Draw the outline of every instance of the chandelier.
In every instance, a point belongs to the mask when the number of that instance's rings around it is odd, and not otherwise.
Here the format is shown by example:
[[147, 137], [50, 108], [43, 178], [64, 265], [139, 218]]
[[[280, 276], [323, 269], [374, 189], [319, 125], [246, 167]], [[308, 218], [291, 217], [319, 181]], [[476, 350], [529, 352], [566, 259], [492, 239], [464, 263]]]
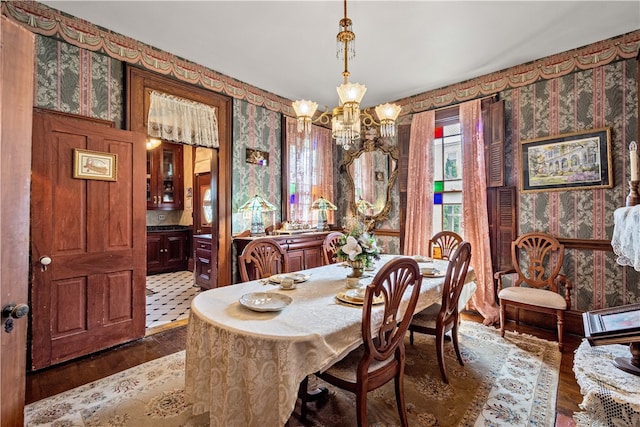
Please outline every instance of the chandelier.
[[378, 126], [381, 137], [395, 136], [395, 122], [401, 110], [400, 106], [387, 103], [376, 106], [375, 111], [378, 121], [366, 110], [360, 111], [360, 104], [367, 89], [364, 85], [349, 82], [348, 60], [355, 58], [355, 35], [352, 29], [352, 21], [347, 16], [347, 1], [344, 0], [344, 16], [339, 23], [339, 32], [337, 36], [337, 57], [344, 61], [343, 82], [337, 89], [339, 97], [339, 105], [333, 109], [329, 120], [329, 114], [327, 110], [315, 120], [312, 119], [319, 105], [315, 102], [307, 100], [296, 100], [292, 105], [297, 117], [297, 130], [304, 133], [305, 137], [309, 137], [312, 123], [328, 124], [331, 119], [332, 136], [338, 145], [342, 145], [345, 150], [361, 138], [361, 123], [366, 127]]

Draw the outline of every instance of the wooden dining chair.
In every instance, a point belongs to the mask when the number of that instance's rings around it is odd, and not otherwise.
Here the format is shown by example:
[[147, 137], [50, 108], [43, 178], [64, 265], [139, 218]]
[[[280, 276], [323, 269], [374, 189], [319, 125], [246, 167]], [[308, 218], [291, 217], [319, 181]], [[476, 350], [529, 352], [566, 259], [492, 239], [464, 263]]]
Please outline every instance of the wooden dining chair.
[[328, 234], [325, 238], [323, 242], [323, 251], [324, 265], [336, 263], [336, 259], [335, 256], [338, 250], [338, 246], [341, 238], [344, 235], [340, 232], [333, 232]]
[[[396, 402], [402, 427], [408, 425], [404, 395], [404, 380], [405, 357], [404, 337], [416, 306], [422, 281], [419, 267], [413, 259], [406, 257], [399, 257], [385, 264], [366, 288], [362, 310], [362, 332], [363, 344], [327, 370], [316, 375], [331, 384], [356, 394], [356, 404], [357, 426], [367, 426], [366, 408], [367, 396], [369, 391], [375, 390], [393, 379], [395, 383]], [[374, 298], [380, 298], [384, 301], [380, 308], [384, 314], [376, 313], [375, 318], [383, 320], [378, 331], [372, 331], [373, 315], [377, 311], [374, 304]], [[402, 301], [406, 291], [410, 296], [405, 305]], [[304, 399], [301, 405], [307, 405]]]
[[429, 256], [439, 259], [449, 259], [463, 240], [461, 236], [454, 232], [450, 231], [442, 231], [435, 234], [429, 241]]
[[409, 328], [411, 346], [414, 341], [414, 332], [436, 335], [436, 350], [441, 376], [445, 383], [449, 383], [444, 362], [444, 338], [446, 333], [450, 331], [455, 351], [460, 365], [464, 365], [459, 349], [458, 338], [459, 316], [459, 300], [466, 279], [471, 257], [471, 243], [462, 241], [450, 259], [443, 287], [442, 299], [440, 304], [434, 304], [419, 313], [415, 314]]
[[252, 241], [245, 247], [239, 258], [239, 267], [241, 279], [244, 282], [251, 280], [267, 278], [278, 273], [288, 272], [288, 260], [284, 251], [280, 245], [274, 240], [270, 238], [261, 238]]
[[[501, 334], [504, 338], [506, 315], [506, 307], [510, 305], [516, 308], [516, 324], [519, 324], [520, 309], [535, 311], [553, 315], [556, 319], [559, 349], [562, 353], [563, 347], [563, 333], [564, 313], [571, 305], [571, 294], [572, 284], [568, 278], [560, 273], [564, 256], [564, 246], [559, 241], [549, 234], [538, 232], [532, 232], [521, 235], [512, 244], [512, 269], [507, 271], [498, 271], [494, 276], [497, 281], [500, 306], [500, 326]], [[511, 286], [504, 287], [504, 275], [511, 275], [515, 273], [516, 277]], [[563, 296], [558, 292], [563, 291]]]

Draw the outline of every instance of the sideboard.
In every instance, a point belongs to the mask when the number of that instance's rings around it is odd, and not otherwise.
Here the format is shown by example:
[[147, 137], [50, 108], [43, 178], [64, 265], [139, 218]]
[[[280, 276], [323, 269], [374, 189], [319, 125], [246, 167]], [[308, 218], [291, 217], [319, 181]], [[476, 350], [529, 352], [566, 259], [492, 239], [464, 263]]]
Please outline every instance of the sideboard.
[[[297, 271], [322, 266], [323, 262], [322, 246], [325, 238], [330, 232], [307, 232], [296, 234], [267, 236], [278, 242], [285, 252], [288, 259], [289, 271]], [[253, 240], [266, 238], [264, 237], [235, 237], [233, 241], [235, 246], [238, 257], [243, 251], [247, 244]], [[249, 279], [255, 279], [253, 276]]]

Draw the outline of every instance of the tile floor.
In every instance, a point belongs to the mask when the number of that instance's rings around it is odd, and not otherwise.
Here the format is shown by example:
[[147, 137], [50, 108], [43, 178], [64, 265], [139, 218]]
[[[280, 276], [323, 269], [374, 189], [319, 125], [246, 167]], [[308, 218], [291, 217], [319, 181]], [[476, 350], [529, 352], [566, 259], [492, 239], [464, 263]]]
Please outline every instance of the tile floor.
[[176, 272], [147, 276], [146, 281], [147, 294], [146, 299], [146, 328], [149, 329], [165, 325], [171, 322], [188, 318], [191, 299], [200, 291], [200, 287], [195, 287], [193, 273], [189, 271]]

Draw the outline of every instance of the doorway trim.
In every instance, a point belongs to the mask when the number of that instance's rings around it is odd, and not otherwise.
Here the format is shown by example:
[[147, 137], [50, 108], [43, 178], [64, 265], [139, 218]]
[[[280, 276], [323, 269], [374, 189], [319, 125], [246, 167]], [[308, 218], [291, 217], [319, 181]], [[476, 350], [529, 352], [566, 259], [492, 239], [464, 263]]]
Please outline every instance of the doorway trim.
[[218, 222], [218, 228], [212, 227], [212, 240], [218, 244], [217, 259], [218, 269], [217, 286], [231, 285], [232, 239], [232, 226], [231, 222], [232, 212], [231, 202], [232, 162], [232, 144], [231, 140], [232, 122], [232, 99], [228, 97], [197, 86], [184, 83], [141, 69], [127, 65], [126, 69], [127, 87], [127, 99], [126, 128], [147, 135], [147, 117], [149, 105], [149, 93], [154, 90], [213, 106], [217, 108], [219, 137], [217, 175], [212, 174], [212, 190], [217, 188], [218, 211], [213, 223]]

